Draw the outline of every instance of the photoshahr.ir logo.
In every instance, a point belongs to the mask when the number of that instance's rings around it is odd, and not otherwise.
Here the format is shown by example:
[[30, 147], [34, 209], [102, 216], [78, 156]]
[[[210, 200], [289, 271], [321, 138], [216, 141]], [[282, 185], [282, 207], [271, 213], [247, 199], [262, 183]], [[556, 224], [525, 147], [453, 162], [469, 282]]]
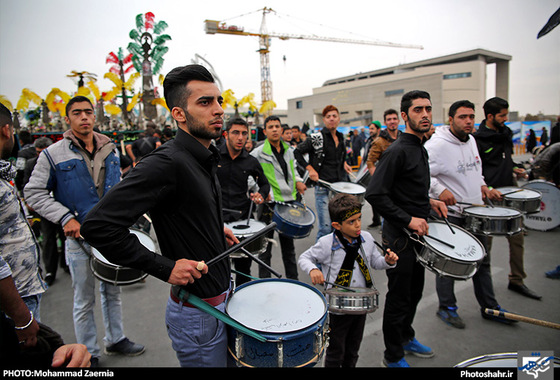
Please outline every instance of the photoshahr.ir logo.
[[543, 351], [539, 352], [531, 351], [520, 351], [518, 354], [518, 379], [547, 380], [553, 380], [554, 376], [554, 356], [552, 351]]

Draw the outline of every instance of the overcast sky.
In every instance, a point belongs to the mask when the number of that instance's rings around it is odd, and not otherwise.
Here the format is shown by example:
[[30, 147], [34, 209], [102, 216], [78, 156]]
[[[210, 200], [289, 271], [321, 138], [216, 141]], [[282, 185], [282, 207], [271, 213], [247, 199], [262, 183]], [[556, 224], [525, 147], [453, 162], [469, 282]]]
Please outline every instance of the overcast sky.
[[103, 77], [111, 65], [104, 63], [109, 52], [124, 48], [131, 42], [129, 31], [134, 28], [136, 14], [154, 12], [156, 21], [165, 20], [169, 25], [166, 32], [173, 39], [165, 44], [169, 47], [161, 73], [165, 74], [175, 67], [191, 63], [196, 53], [209, 61], [215, 69], [225, 89], [232, 89], [238, 98], [254, 92], [256, 101], [260, 103], [260, 65], [257, 37], [220, 35], [207, 35], [204, 30], [204, 19], [213, 19], [244, 27], [246, 31], [258, 31], [261, 23], [263, 6], [277, 11], [266, 16], [268, 32], [385, 41], [396, 43], [422, 45], [423, 50], [311, 41], [272, 39], [270, 59], [274, 99], [279, 109], [287, 109], [287, 99], [308, 95], [329, 79], [478, 48], [482, 48], [513, 56], [510, 65], [510, 110], [525, 113], [560, 114], [560, 26], [541, 39], [536, 38], [538, 32], [560, 5], [559, 0], [473, 0], [466, 2], [451, 0], [356, 0], [348, 2], [327, 2], [310, 0], [228, 1], [219, 0], [204, 2], [169, 0], [98, 0], [92, 1], [48, 0], [0, 0], [0, 95], [7, 96], [15, 107], [23, 88], [29, 88], [43, 98], [55, 87], [70, 93], [76, 90], [76, 84], [67, 76], [72, 70], [94, 72], [99, 78], [98, 85], [102, 91], [110, 90], [113, 83]]

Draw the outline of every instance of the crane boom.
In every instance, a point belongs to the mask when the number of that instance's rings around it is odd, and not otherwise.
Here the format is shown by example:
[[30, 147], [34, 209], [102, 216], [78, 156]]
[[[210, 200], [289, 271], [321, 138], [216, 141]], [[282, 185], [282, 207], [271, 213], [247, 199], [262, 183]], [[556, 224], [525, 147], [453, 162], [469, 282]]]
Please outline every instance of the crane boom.
[[258, 33], [245, 31], [243, 28], [235, 25], [228, 25], [224, 22], [209, 19], [205, 20], [205, 28], [206, 34], [225, 34], [241, 36], [252, 36], [259, 37], [259, 49], [261, 65], [261, 98], [262, 104], [272, 100], [272, 83], [270, 77], [269, 50], [271, 38], [278, 38], [282, 40], [288, 40], [292, 39], [357, 44], [401, 48], [424, 49], [419, 45], [393, 43], [391, 42], [349, 39], [326, 37], [311, 35], [280, 34], [267, 32], [265, 18], [266, 14], [273, 10], [266, 7], [262, 9], [263, 15], [260, 31]]

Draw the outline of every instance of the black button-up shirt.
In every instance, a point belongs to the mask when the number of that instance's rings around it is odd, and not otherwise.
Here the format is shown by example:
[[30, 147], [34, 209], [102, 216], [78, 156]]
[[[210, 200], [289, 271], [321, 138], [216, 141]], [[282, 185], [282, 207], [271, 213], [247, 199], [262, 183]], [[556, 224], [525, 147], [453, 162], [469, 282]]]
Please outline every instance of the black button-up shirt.
[[[227, 249], [222, 216], [221, 191], [216, 174], [219, 151], [212, 145], [209, 150], [187, 133], [179, 129], [175, 138], [142, 159], [137, 166], [92, 209], [81, 228], [81, 232], [87, 241], [112, 263], [142, 270], [164, 281], [168, 280], [176, 260], [183, 258], [207, 262]], [[227, 258], [212, 265], [208, 273], [185, 288], [190, 292], [202, 298], [213, 297], [228, 289], [230, 278], [230, 264]], [[128, 228], [147, 211], [150, 215], [158, 240], [162, 256], [152, 253], [142, 245], [134, 235], [129, 234]]]
[[[235, 159], [231, 158], [226, 144], [222, 144], [219, 148], [220, 154], [220, 161], [218, 165], [217, 175], [219, 180], [222, 191], [222, 201], [224, 209], [224, 221], [229, 222], [241, 219], [247, 219], [251, 201], [248, 195], [248, 178], [252, 176], [259, 188], [258, 192], [266, 199], [270, 190], [270, 186], [261, 166], [257, 159], [249, 154], [244, 148]], [[241, 213], [233, 213], [228, 210], [235, 210], [243, 212]]]
[[383, 154], [371, 179], [367, 189], [365, 197], [375, 210], [380, 213], [383, 218], [397, 227], [407, 227], [412, 217], [428, 218], [430, 210], [429, 198], [430, 174], [428, 160], [428, 155], [419, 138], [409, 133], [403, 133]]

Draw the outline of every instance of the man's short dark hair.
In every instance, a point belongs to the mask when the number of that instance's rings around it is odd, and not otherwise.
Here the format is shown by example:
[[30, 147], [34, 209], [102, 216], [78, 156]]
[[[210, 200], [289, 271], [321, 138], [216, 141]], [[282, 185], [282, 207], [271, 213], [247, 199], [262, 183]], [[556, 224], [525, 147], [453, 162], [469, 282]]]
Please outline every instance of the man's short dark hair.
[[18, 139], [21, 141], [22, 145], [25, 145], [33, 143], [32, 133], [27, 130], [21, 130], [18, 135]]
[[356, 210], [361, 211], [362, 205], [356, 196], [349, 194], [345, 194], [341, 193], [336, 195], [329, 201], [328, 206], [329, 214], [332, 221], [340, 223], [345, 220], [347, 215], [352, 212], [356, 213], [355, 212]]
[[53, 142], [50, 138], [46, 137], [41, 137], [34, 141], [34, 147], [38, 149], [44, 149], [51, 145]]
[[427, 99], [431, 101], [430, 95], [428, 92], [420, 90], [414, 90], [404, 94], [401, 100], [401, 112], [404, 112], [408, 117], [408, 111], [409, 109], [412, 105], [413, 100], [418, 99]]
[[398, 116], [397, 117], [399, 116], [398, 112], [394, 109], [389, 109], [385, 110], [383, 115], [383, 119], [386, 120], [386, 116], [394, 114]]
[[266, 118], [264, 122], [264, 127], [266, 130], [266, 126], [268, 122], [273, 121], [279, 121], [277, 122], [281, 123], [280, 118], [278, 116], [272, 115]]
[[13, 121], [11, 112], [10, 111], [4, 104], [0, 103], [0, 127], [4, 126], [8, 123], [11, 127], [13, 125]]
[[501, 110], [505, 109], [509, 109], [509, 105], [507, 101], [501, 98], [497, 97], [492, 97], [494, 98], [489, 99], [484, 103], [483, 108], [485, 116], [486, 117], [489, 115], [494, 115], [499, 114]]
[[475, 109], [475, 105], [471, 102], [468, 100], [460, 100], [455, 102], [450, 106], [449, 110], [448, 115], [453, 118], [455, 115], [457, 110], [461, 107], [469, 108], [474, 110]]
[[249, 127], [247, 121], [244, 119], [237, 117], [238, 118], [233, 118], [229, 120], [226, 126], [226, 131], [229, 131], [232, 127], [234, 125], [242, 125], [249, 129]]
[[175, 106], [186, 110], [186, 100], [189, 95], [187, 85], [190, 81], [195, 80], [214, 83], [214, 79], [211, 73], [203, 66], [195, 64], [175, 68], [168, 73], [163, 81], [164, 95], [168, 108], [171, 111]]
[[87, 102], [92, 106], [92, 110], [94, 108], [92, 103], [90, 99], [84, 96], [78, 95], [69, 100], [65, 108], [66, 116], [68, 116], [71, 106], [75, 103], [83, 102]]

